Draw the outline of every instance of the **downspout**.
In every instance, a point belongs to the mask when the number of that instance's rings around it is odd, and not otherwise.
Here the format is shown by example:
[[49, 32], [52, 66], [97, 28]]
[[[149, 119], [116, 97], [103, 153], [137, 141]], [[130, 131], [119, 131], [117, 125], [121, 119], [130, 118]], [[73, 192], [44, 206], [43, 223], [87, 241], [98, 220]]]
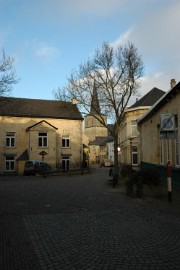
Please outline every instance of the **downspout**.
[[28, 130], [29, 133], [28, 138], [29, 136], [28, 146], [29, 158], [30, 159], [31, 159], [30, 156], [30, 130]]

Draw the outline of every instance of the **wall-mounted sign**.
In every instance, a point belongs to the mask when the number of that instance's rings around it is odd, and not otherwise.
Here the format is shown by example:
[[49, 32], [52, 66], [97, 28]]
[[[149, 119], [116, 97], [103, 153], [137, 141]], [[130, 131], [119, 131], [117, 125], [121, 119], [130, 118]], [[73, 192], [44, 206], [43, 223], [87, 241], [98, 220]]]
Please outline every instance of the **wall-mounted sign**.
[[163, 132], [174, 131], [175, 127], [175, 121], [174, 114], [170, 114], [166, 113], [168, 114], [161, 114], [160, 122], [161, 132]]
[[47, 152], [43, 151], [42, 151], [38, 154], [43, 156], [47, 154]]

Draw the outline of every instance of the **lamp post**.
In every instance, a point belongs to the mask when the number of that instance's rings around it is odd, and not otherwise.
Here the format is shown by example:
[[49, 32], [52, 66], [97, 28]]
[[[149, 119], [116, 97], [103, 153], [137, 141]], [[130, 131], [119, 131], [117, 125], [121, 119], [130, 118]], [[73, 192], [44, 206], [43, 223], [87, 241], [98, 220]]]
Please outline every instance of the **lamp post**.
[[117, 150], [118, 152], [118, 168], [120, 165], [120, 157], [119, 156], [121, 152], [121, 149], [119, 145], [118, 146]]

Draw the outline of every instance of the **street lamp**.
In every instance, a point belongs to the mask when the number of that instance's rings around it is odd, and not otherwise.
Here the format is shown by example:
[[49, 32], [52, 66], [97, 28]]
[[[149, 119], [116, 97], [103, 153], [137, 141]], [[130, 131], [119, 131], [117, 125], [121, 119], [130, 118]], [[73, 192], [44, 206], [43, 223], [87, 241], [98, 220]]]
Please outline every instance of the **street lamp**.
[[120, 146], [117, 147], [118, 155], [118, 165], [120, 163], [119, 156], [120, 152], [121, 154], [121, 150]]

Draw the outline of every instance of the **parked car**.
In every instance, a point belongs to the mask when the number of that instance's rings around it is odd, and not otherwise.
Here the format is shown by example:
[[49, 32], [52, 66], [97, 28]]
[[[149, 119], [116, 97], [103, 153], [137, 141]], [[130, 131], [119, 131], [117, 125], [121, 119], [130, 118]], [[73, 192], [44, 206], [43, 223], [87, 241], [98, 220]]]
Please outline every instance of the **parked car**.
[[102, 163], [101, 162], [101, 166], [110, 167], [114, 166], [113, 165], [113, 161], [110, 159], [104, 159]]
[[42, 175], [54, 173], [56, 170], [52, 168], [51, 167], [50, 165], [45, 162], [37, 160], [28, 160], [27, 162], [26, 160], [24, 171], [24, 175], [31, 175], [42, 174]]

